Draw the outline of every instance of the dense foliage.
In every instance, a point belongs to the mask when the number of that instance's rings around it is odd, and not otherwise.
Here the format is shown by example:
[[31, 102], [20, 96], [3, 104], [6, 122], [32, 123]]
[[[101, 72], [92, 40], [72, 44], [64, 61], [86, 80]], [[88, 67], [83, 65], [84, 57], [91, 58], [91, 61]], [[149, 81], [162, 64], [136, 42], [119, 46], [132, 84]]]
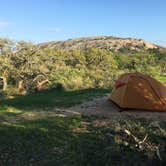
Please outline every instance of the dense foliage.
[[147, 50], [143, 49], [141, 51], [119, 50], [118, 52], [114, 52], [110, 50], [101, 49], [97, 48], [92, 48], [80, 50], [61, 50], [56, 49], [56, 50], [45, 48], [41, 48], [38, 46], [31, 43], [23, 42], [14, 42], [7, 39], [0, 39], [0, 85], [2, 90], [11, 94], [15, 94], [19, 93], [24, 94], [35, 90], [39, 90], [50, 87], [54, 87], [70, 89], [97, 88], [110, 87], [119, 74], [126, 72], [133, 71], [138, 71], [155, 76], [164, 78], [166, 73], [166, 52], [162, 52], [158, 49], [151, 49]]

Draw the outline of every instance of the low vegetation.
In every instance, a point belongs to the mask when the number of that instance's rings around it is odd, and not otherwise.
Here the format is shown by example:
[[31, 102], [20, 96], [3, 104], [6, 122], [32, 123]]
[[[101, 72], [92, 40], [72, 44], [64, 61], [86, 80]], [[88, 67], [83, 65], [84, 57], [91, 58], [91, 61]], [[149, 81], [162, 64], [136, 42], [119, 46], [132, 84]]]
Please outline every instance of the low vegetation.
[[[102, 117], [94, 116], [89, 117], [78, 115], [62, 116], [63, 112], [56, 112], [46, 106], [48, 105], [42, 105], [43, 108], [37, 108], [39, 104], [35, 105], [35, 109], [30, 107], [27, 110], [27, 105], [29, 98], [23, 98], [23, 100], [19, 97], [19, 104], [15, 102], [7, 104], [9, 103], [1, 102], [9, 105], [1, 107], [0, 114], [0, 160], [0, 165], [7, 165], [11, 166], [20, 165], [49, 165], [84, 166], [89, 166], [96, 165], [94, 166], [109, 165], [120, 165], [123, 163], [124, 166], [135, 165], [165, 165], [166, 161], [166, 122], [156, 122], [144, 119], [136, 119], [132, 117], [122, 120], [117, 120], [105, 121]], [[79, 103], [83, 101], [84, 96], [87, 96], [87, 91], [82, 91], [81, 93], [76, 92], [77, 95], [71, 95], [71, 100], [69, 105], [70, 97], [64, 99], [62, 96], [57, 96], [56, 100], [60, 102], [54, 104], [58, 106], [63, 106], [59, 103], [62, 101], [66, 107], [75, 104], [74, 99], [78, 101], [78, 93], [80, 98]], [[47, 101], [48, 92], [45, 92], [45, 98]], [[40, 102], [43, 102], [44, 95], [43, 93], [43, 98], [39, 98]], [[94, 94], [99, 94], [99, 91], [94, 90]], [[100, 95], [102, 95], [104, 91], [101, 91]]]
[[104, 95], [110, 92], [110, 89], [90, 89], [71, 91], [60, 90], [54, 89], [50, 89], [52, 90], [48, 90], [36, 93], [31, 94], [24, 96], [18, 96], [12, 99], [1, 99], [0, 102], [1, 106], [9, 106], [17, 108], [24, 108], [22, 109], [29, 108], [34, 109], [43, 108], [41, 109], [48, 108], [52, 108], [59, 107], [57, 108], [63, 107], [61, 108], [70, 107], [74, 105], [79, 104], [80, 104], [85, 101], [91, 100], [92, 98]]
[[166, 141], [166, 123], [147, 120], [145, 119], [136, 119], [132, 117], [129, 117], [123, 120], [111, 120], [109, 121], [99, 116], [86, 116], [70, 114], [68, 115], [58, 108], [70, 107], [88, 100], [90, 100], [94, 97], [101, 96], [109, 92], [109, 89], [91, 89], [75, 91], [67, 91], [55, 89], [17, 97], [12, 99], [1, 99], [0, 116], [0, 165], [7, 165], [11, 166], [20, 165], [44, 165], [89, 166], [93, 165], [97, 166], [106, 165], [121, 165], [122, 163], [126, 166], [131, 165], [164, 165], [166, 162]]

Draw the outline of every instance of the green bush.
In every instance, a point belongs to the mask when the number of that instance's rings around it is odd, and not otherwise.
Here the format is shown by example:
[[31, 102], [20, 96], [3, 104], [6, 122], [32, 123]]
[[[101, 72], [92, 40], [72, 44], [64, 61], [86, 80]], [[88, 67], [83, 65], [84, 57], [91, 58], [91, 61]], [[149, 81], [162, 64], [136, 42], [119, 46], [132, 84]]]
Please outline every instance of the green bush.
[[[0, 69], [1, 77], [6, 77], [8, 84], [12, 86], [6, 90], [8, 91], [3, 93], [9, 95], [17, 94], [17, 88], [19, 81], [23, 81], [23, 88], [27, 90], [29, 93], [33, 92], [42, 81], [46, 80], [50, 81], [47, 87], [52, 88], [56, 87], [59, 84], [61, 84], [63, 88], [72, 90], [76, 89], [93, 88], [104, 88], [111, 87], [119, 75], [126, 72], [133, 72], [138, 71], [152, 76], [158, 78], [161, 76], [166, 76], [166, 68], [165, 64], [166, 58], [166, 53], [162, 52], [158, 49], [153, 49], [145, 50], [143, 47], [141, 51], [135, 51], [128, 49], [124, 49], [114, 52], [108, 50], [96, 48], [92, 48], [79, 50], [74, 49], [68, 50], [59, 50], [47, 49], [39, 48], [31, 43], [21, 42], [10, 44], [6, 44], [12, 42], [5, 42], [8, 40], [4, 40], [4, 44], [3, 46], [7, 52], [0, 51]], [[13, 53], [13, 46], [15, 50]]]

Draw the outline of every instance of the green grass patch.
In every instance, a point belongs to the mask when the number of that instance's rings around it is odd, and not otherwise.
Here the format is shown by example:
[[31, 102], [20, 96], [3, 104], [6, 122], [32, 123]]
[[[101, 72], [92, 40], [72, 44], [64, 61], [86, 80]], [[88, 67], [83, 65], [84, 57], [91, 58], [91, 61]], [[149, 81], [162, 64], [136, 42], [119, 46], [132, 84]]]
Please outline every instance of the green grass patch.
[[83, 102], [92, 99], [90, 98], [101, 96], [105, 94], [110, 92], [110, 89], [89, 89], [73, 91], [67, 91], [52, 89], [53, 90], [49, 90], [41, 92], [30, 94], [26, 96], [20, 96], [16, 97], [13, 99], [1, 99], [0, 101], [0, 105], [5, 105], [14, 107], [19, 108], [36, 108], [55, 107], [69, 107], [74, 105], [79, 104]]
[[164, 83], [165, 85], [166, 83], [166, 76], [156, 76], [155, 78]]
[[[0, 123], [0, 165], [52, 165], [57, 166], [61, 165], [70, 166], [89, 166], [96, 165], [94, 166], [109, 165], [122, 165], [126, 166], [135, 165], [166, 165], [166, 122], [158, 123], [157, 124], [150, 121], [132, 119], [121, 121], [112, 121], [105, 126], [99, 127], [94, 127], [92, 124], [92, 120], [88, 118], [79, 116], [73, 116], [64, 118], [60, 117], [48, 118], [28, 121], [22, 120], [15, 123]], [[158, 146], [161, 159], [157, 156], [157, 152], [154, 150], [146, 147], [140, 148], [138, 146], [131, 136], [125, 134], [125, 129], [131, 131], [133, 135], [142, 140], [147, 134], [148, 136], [146, 143], [154, 146]], [[87, 126], [85, 131], [85, 127], [82, 122], [88, 122], [91, 123]]]
[[[105, 125], [100, 125], [100, 120], [105, 121], [97, 116], [93, 117], [79, 116], [61, 117], [55, 116], [56, 112], [52, 111], [52, 107], [69, 107], [95, 97], [103, 95], [111, 91], [110, 90], [96, 89], [89, 89], [91, 90], [69, 91], [63, 91], [51, 90], [40, 93], [32, 94], [22, 97], [20, 96], [13, 99], [5, 99], [1, 100], [0, 115], [0, 165], [15, 166], [37, 165], [62, 166], [96, 166], [119, 165], [127, 166], [140, 165], [166, 165], [166, 122], [159, 122], [142, 119], [134, 119], [133, 117], [129, 117], [125, 120], [114, 120], [106, 121]], [[143, 143], [139, 144], [138, 142], [143, 140], [146, 138]], [[99, 119], [98, 126], [94, 125]], [[127, 135], [126, 130], [132, 133]], [[135, 141], [134, 137], [138, 139], [140, 141]], [[43, 109], [48, 107], [51, 109]]]

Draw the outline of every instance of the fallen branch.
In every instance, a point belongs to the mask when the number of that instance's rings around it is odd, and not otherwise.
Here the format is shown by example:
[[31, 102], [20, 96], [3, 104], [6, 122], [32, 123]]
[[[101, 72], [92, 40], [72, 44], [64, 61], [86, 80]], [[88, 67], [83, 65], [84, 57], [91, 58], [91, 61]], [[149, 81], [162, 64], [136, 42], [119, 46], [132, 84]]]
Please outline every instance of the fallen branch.
[[150, 143], [145, 142], [147, 139], [148, 135], [146, 133], [146, 136], [142, 139], [144, 140], [141, 140], [132, 134], [129, 130], [125, 129], [124, 131], [127, 135], [132, 137], [137, 144], [139, 149], [142, 150], [144, 150], [146, 148], [151, 150], [156, 151], [157, 157], [158, 155], [159, 160], [162, 160], [161, 155], [160, 157], [159, 147], [154, 145], [148, 144]]

